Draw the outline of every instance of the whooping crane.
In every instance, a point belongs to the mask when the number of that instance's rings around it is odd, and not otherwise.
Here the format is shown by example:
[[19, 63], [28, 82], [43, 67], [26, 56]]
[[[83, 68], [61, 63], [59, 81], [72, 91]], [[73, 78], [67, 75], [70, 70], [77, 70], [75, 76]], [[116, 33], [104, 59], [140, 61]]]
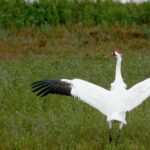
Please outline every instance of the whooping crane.
[[120, 130], [124, 126], [122, 125], [127, 124], [126, 117], [126, 112], [131, 110], [136, 107], [140, 104], [146, 99], [150, 96], [150, 78], [147, 79], [135, 85], [129, 89], [125, 89], [127, 88], [127, 86], [124, 82], [121, 73], [121, 68], [122, 54], [117, 50], [113, 52], [114, 56], [116, 56], [117, 60], [115, 76], [115, 81], [111, 84], [111, 88], [112, 89], [108, 90], [96, 85], [80, 79], [76, 79], [68, 80], [70, 79], [50, 80], [45, 80], [39, 81], [32, 83], [32, 86], [33, 92], [38, 92], [37, 95], [43, 97], [51, 93], [52, 94], [59, 94], [68, 96], [72, 96], [79, 99], [84, 102], [90, 105], [101, 112], [103, 114], [107, 117], [107, 121], [109, 126], [109, 140], [111, 143], [112, 139], [111, 131], [112, 127], [112, 122], [114, 121], [118, 121], [119, 123], [118, 140], [119, 138]]

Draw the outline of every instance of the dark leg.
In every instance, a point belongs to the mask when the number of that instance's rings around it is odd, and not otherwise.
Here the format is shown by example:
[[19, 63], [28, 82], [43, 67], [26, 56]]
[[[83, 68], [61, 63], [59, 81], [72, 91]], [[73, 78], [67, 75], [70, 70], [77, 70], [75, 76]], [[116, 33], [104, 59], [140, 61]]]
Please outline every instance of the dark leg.
[[112, 121], [110, 121], [108, 122], [109, 126], [109, 141], [111, 145], [112, 139], [112, 129], [111, 131], [112, 127]]
[[111, 145], [112, 139], [112, 131], [113, 130], [109, 129], [109, 141]]
[[120, 122], [119, 125], [119, 127], [117, 135], [116, 143], [118, 143], [120, 138], [120, 133], [123, 126], [123, 123]]
[[117, 135], [116, 143], [118, 143], [120, 138], [120, 130], [119, 128]]

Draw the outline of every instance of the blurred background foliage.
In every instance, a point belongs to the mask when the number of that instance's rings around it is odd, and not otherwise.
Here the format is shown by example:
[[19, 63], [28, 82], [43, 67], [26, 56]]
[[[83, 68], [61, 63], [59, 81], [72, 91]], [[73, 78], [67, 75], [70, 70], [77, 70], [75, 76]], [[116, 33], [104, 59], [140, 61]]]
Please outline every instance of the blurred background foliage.
[[37, 27], [44, 25], [56, 26], [61, 25], [66, 25], [68, 26], [77, 25], [82, 27], [103, 24], [112, 24], [115, 22], [122, 24], [127, 24], [131, 23], [140, 24], [150, 24], [150, 3], [146, 2], [138, 4], [134, 3], [129, 3], [123, 4], [118, 2], [114, 2], [110, 0], [103, 1], [101, 0], [97, 0], [96, 2], [89, 0], [41, 0], [38, 2], [28, 3], [23, 0], [0, 0], [0, 26], [5, 28], [12, 27], [29, 27], [33, 26]]

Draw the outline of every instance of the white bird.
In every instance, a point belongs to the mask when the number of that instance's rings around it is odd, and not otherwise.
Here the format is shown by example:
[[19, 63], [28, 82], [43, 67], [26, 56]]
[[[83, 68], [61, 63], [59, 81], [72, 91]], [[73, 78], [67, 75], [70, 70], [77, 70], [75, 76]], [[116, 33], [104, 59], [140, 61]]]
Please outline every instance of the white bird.
[[112, 140], [111, 134], [112, 124], [113, 121], [117, 121], [119, 122], [119, 126], [118, 139], [119, 139], [120, 130], [124, 126], [122, 125], [127, 124], [126, 117], [126, 112], [131, 110], [136, 107], [140, 104], [146, 99], [150, 96], [150, 78], [147, 79], [135, 85], [129, 89], [127, 90], [127, 86], [124, 82], [121, 73], [121, 68], [122, 54], [117, 50], [112, 53], [116, 56], [117, 60], [115, 76], [115, 80], [114, 81], [111, 85], [111, 89], [109, 90], [105, 89], [101, 87], [86, 81], [79, 79], [75, 79], [71, 80], [67, 79], [53, 80], [46, 80], [35, 82], [32, 84], [33, 92], [37, 92], [38, 90], [37, 96], [39, 96], [43, 97], [51, 93], [52, 94], [59, 94], [68, 96], [72, 96], [79, 99], [84, 102], [88, 104], [96, 109], [106, 116], [110, 131], [109, 138], [110, 143]]

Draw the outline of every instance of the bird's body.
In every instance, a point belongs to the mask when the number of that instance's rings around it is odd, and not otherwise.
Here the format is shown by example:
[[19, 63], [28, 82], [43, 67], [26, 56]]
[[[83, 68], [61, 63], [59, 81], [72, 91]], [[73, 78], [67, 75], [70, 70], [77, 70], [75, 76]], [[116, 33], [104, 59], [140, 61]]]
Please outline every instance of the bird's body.
[[[107, 118], [110, 130], [112, 127], [112, 122], [115, 120], [119, 122], [119, 129], [121, 129], [123, 125], [123, 124], [127, 124], [126, 119], [126, 112], [131, 110], [140, 104], [147, 98], [150, 96], [150, 78], [149, 78], [144, 81], [137, 84], [131, 88], [127, 90], [127, 86], [124, 82], [121, 73], [121, 65], [122, 57], [120, 53], [116, 51], [115, 50], [114, 54], [117, 58], [117, 63], [116, 68], [115, 79], [113, 83], [111, 85], [111, 89], [109, 90], [105, 89], [101, 87], [86, 81], [79, 79], [67, 80], [69, 79], [39, 81], [33, 83], [33, 92], [39, 91], [37, 95], [41, 96], [42, 97], [47, 95], [51, 93], [54, 94], [59, 94], [63, 95], [72, 96], [79, 99], [93, 107], [103, 113]], [[110, 137], [110, 142], [111, 140], [111, 135]]]

